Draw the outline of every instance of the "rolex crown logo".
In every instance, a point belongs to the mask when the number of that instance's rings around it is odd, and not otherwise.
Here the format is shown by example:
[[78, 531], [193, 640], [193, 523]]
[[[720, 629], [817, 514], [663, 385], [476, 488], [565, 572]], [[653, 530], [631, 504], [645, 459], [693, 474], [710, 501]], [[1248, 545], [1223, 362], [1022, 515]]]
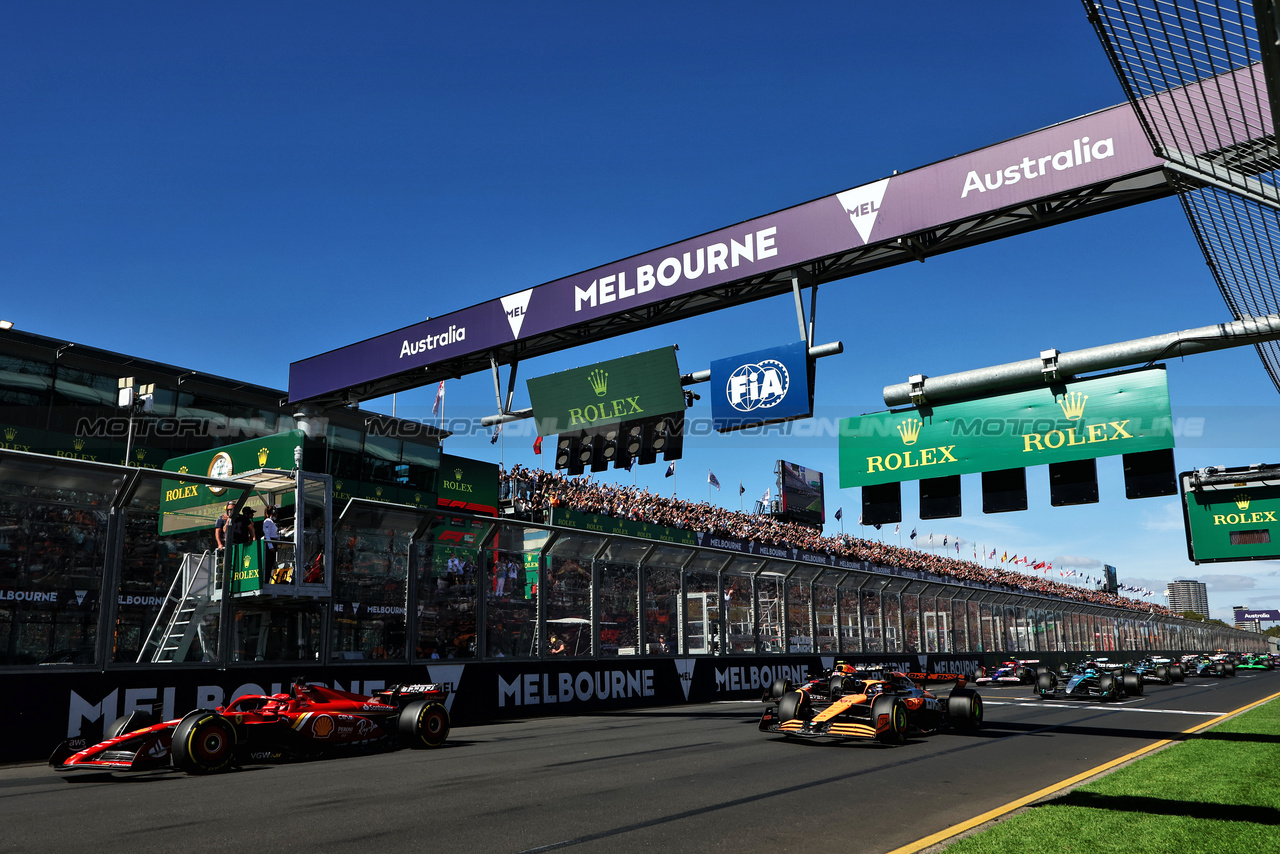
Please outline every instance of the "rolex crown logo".
[[179, 473], [188, 473], [188, 469], [186, 465], [184, 465], [179, 468]]
[[608, 373], [597, 368], [588, 375], [588, 379], [591, 386], [596, 395], [602, 397], [607, 393]]
[[4, 434], [7, 441], [13, 441], [16, 437], [17, 433], [16, 429], [12, 427], [5, 428]]
[[250, 557], [247, 553], [243, 559], [243, 566], [246, 570], [250, 567], [251, 561]]
[[1078, 391], [1074, 391], [1064, 395], [1059, 404], [1064, 413], [1064, 416], [1069, 420], [1075, 421], [1082, 418], [1085, 406], [1089, 396]]
[[334, 488], [336, 492], [341, 492], [343, 487], [343, 481], [339, 480], [334, 482]]
[[266, 465], [269, 453], [267, 448], [260, 448], [257, 453], [257, 456], [259, 467], [265, 467]]
[[145, 459], [147, 453], [146, 449], [139, 448], [135, 452], [136, 459], [140, 461]]
[[1244, 493], [1240, 493], [1235, 496], [1235, 503], [1238, 509], [1242, 510], [1247, 510], [1251, 501], [1250, 495]]
[[380, 498], [383, 493], [383, 487], [379, 486], [375, 490], [376, 496]]
[[73, 441], [73, 446], [77, 452], [82, 451], [85, 445], [85, 440], [78, 438]]
[[456, 480], [461, 481], [463, 477], [463, 470], [457, 467], [454, 472]]
[[922, 420], [914, 418], [909, 418], [895, 426], [905, 445], [912, 445], [917, 442], [922, 425]]

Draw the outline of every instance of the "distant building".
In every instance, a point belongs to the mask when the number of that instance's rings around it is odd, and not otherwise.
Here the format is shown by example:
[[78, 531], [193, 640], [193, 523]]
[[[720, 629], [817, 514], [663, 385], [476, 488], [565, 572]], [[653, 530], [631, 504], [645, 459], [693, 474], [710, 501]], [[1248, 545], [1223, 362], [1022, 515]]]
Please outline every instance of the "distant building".
[[1206, 586], [1203, 582], [1192, 580], [1177, 580], [1166, 584], [1166, 594], [1169, 609], [1175, 613], [1190, 611], [1203, 615], [1206, 619], [1209, 618], [1209, 610]]

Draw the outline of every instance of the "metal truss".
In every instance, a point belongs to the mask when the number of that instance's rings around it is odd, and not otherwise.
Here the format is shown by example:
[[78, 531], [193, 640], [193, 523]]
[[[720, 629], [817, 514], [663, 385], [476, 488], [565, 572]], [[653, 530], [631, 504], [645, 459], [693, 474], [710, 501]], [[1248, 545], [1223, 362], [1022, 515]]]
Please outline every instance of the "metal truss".
[[[1236, 319], [1280, 314], [1280, 148], [1277, 143], [1275, 98], [1280, 77], [1280, 47], [1276, 43], [1276, 3], [1272, 0], [1083, 0], [1087, 13], [1157, 155], [1167, 160], [1167, 171], [1226, 304]], [[1256, 347], [1274, 386], [1280, 391], [1280, 346], [1273, 341]]]

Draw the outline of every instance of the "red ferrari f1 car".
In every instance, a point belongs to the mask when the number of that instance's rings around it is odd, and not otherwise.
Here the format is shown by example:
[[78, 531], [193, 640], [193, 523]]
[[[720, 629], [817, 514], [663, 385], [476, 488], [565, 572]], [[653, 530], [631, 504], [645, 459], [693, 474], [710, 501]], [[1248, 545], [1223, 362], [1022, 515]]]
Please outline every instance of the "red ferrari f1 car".
[[449, 734], [450, 720], [444, 702], [448, 692], [443, 686], [432, 684], [394, 686], [368, 697], [298, 680], [285, 694], [245, 695], [216, 710], [195, 710], [178, 719], [156, 723], [146, 711], [122, 716], [105, 729], [103, 742], [85, 747], [77, 739], [61, 743], [48, 762], [57, 770], [159, 771], [174, 768], [193, 774], [216, 773], [246, 762], [288, 761], [394, 749], [401, 747], [424, 748], [441, 746]]
[[[838, 665], [830, 674], [810, 679], [807, 684], [795, 689], [783, 680], [776, 681], [763, 699], [768, 705], [759, 723], [760, 731], [809, 738], [871, 739], [882, 743], [901, 744], [911, 734], [930, 734], [945, 729], [974, 729], [981, 725], [983, 713], [982, 697], [977, 692], [965, 687], [965, 678], [958, 674], [910, 674], [876, 671], [857, 672], [850, 665]], [[915, 680], [955, 682], [951, 691], [944, 699], [920, 686]]]

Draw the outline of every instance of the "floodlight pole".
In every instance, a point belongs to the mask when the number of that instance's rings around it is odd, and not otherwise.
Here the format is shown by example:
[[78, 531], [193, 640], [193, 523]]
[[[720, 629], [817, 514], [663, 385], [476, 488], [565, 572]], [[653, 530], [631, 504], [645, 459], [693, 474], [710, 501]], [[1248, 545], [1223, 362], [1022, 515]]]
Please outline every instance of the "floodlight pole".
[[1153, 362], [1160, 360], [1280, 340], [1280, 314], [1272, 314], [1064, 353], [1052, 349], [1042, 351], [1039, 358], [935, 377], [917, 374], [907, 382], [883, 387], [883, 400], [890, 407], [961, 400], [1016, 388], [1024, 388], [1038, 384], [1062, 381], [1080, 374]]

